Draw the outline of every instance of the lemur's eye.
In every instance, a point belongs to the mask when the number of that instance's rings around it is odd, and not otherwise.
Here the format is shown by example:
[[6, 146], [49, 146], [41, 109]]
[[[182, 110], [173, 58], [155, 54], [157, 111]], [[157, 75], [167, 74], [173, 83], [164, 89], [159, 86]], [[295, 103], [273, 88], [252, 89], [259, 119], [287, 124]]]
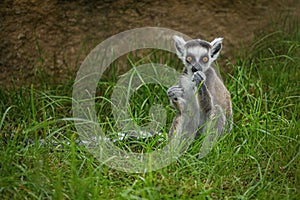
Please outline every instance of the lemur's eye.
[[190, 62], [194, 59], [190, 56], [188, 56], [187, 58], [186, 56], [186, 61], [189, 62]]
[[204, 56], [202, 59], [202, 61], [205, 63], [209, 61], [207, 60], [209, 60], [207, 56]]

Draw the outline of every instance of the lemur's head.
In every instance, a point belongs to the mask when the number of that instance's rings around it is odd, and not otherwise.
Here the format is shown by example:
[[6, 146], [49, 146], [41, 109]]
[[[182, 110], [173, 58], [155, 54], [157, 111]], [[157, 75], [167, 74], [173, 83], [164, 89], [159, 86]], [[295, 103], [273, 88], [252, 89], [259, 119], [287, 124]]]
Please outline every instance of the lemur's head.
[[222, 47], [222, 44], [223, 38], [217, 38], [210, 42], [198, 39], [186, 41], [181, 37], [175, 35], [173, 38], [175, 42], [176, 51], [179, 58], [181, 59], [188, 70], [193, 72], [200, 71], [204, 72], [210, 67], [211, 63], [215, 61], [217, 58], [219, 54]]

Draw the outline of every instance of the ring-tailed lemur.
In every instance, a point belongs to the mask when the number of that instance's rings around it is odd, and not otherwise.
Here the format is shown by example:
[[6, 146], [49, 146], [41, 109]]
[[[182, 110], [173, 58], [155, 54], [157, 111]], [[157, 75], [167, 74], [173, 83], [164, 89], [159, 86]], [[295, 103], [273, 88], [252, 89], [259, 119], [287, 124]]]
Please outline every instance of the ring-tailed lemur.
[[190, 135], [196, 132], [196, 136], [206, 131], [215, 131], [219, 135], [224, 132], [227, 123], [229, 124], [228, 131], [231, 131], [232, 115], [232, 106], [230, 94], [217, 74], [215, 70], [211, 65], [217, 58], [222, 47], [223, 38], [217, 38], [210, 42], [198, 39], [186, 41], [181, 37], [177, 36], [174, 36], [176, 51], [179, 58], [183, 61], [184, 67], [183, 73], [179, 79], [179, 85], [169, 88], [167, 92], [172, 105], [179, 111], [174, 119], [169, 135], [184, 133]]
[[[178, 113], [174, 119], [168, 136], [185, 133], [189, 135], [195, 132], [199, 135], [209, 129], [215, 129], [219, 135], [223, 132], [229, 121], [228, 131], [230, 131], [232, 127], [232, 106], [230, 94], [217, 74], [215, 70], [211, 65], [217, 58], [222, 47], [222, 38], [217, 38], [211, 42], [198, 39], [192, 40], [186, 42], [182, 37], [174, 36], [175, 45], [178, 57], [183, 61], [184, 67], [183, 73], [179, 79], [179, 85], [168, 88], [168, 95], [172, 104], [178, 111]], [[130, 137], [137, 138], [146, 138], [155, 135], [159, 135], [162, 133], [147, 133], [137, 134], [135, 131]], [[129, 138], [127, 133], [118, 133], [118, 137], [110, 140], [114, 142]], [[81, 144], [85, 144], [98, 139], [95, 137], [88, 141], [82, 140], [77, 143]], [[35, 142], [32, 140], [27, 140], [28, 144]], [[44, 143], [41, 139], [39, 142]], [[59, 143], [53, 142], [54, 145]]]

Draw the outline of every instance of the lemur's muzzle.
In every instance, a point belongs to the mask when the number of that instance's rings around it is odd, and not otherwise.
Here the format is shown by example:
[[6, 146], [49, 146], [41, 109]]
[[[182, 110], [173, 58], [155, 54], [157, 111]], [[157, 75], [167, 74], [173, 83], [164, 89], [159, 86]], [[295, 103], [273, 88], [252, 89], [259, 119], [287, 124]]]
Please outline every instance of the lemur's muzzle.
[[195, 63], [192, 67], [192, 72], [194, 73], [198, 71], [202, 71], [202, 67], [199, 63]]

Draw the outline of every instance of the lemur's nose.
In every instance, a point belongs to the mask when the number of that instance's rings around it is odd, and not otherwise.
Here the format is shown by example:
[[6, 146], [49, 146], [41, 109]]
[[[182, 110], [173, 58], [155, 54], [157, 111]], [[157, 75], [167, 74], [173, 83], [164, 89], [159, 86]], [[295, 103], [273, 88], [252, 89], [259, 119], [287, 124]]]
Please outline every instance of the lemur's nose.
[[193, 65], [192, 67], [192, 71], [194, 74], [197, 70], [198, 71]]

